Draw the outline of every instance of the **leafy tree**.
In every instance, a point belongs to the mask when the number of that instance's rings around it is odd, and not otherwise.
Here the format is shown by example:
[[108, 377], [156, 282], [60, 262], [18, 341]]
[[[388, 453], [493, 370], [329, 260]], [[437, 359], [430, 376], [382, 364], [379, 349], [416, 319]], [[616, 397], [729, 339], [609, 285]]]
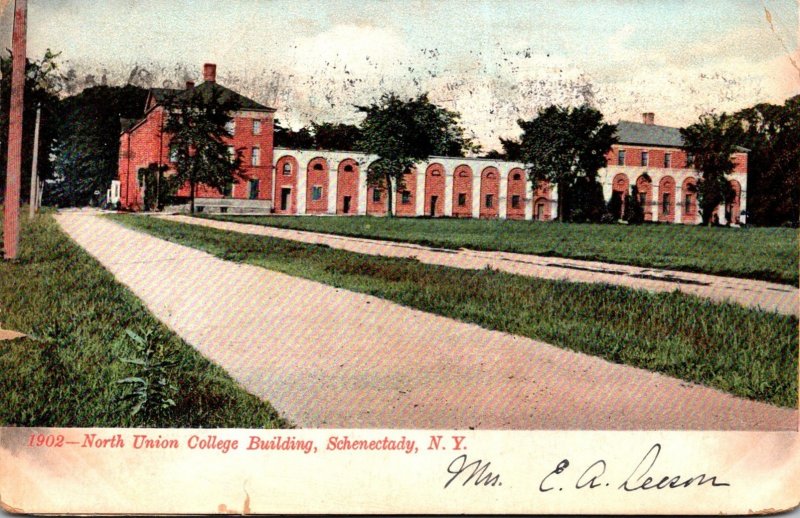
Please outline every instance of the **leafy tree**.
[[274, 146], [292, 149], [314, 149], [315, 145], [314, 136], [307, 127], [303, 127], [299, 130], [295, 131], [288, 127], [284, 127], [278, 119], [274, 120]]
[[684, 140], [684, 147], [693, 157], [693, 164], [700, 174], [697, 184], [698, 202], [701, 210], [703, 223], [710, 226], [713, 222], [713, 212], [718, 205], [732, 201], [734, 193], [726, 176], [734, 170], [732, 155], [737, 149], [737, 145], [742, 139], [742, 127], [735, 118], [724, 113], [720, 115], [703, 114], [698, 122], [680, 130]]
[[486, 158], [513, 161], [521, 161], [521, 143], [517, 140], [500, 138], [500, 141], [503, 151], [499, 152], [495, 150], [490, 151], [483, 156]]
[[598, 181], [585, 177], [580, 177], [576, 181], [572, 188], [568, 192], [565, 201], [566, 212], [570, 215], [570, 220], [576, 222], [591, 222], [596, 223], [601, 222], [606, 215], [606, 203], [603, 196], [602, 187]]
[[143, 115], [147, 90], [127, 84], [123, 87], [98, 86], [85, 89], [80, 93], [62, 100], [59, 110], [59, 123], [56, 131], [57, 137], [53, 150], [54, 181], [50, 183], [48, 199], [51, 203], [73, 206], [87, 204], [92, 198], [94, 190], [105, 192], [112, 180], [116, 179], [118, 168], [119, 138], [121, 127], [120, 118], [137, 119]]
[[344, 151], [359, 151], [358, 144], [362, 137], [362, 132], [357, 126], [353, 125], [338, 123], [320, 123], [312, 122], [312, 127], [311, 132], [313, 135], [315, 148], [320, 149]]
[[147, 167], [143, 167], [138, 170], [138, 176], [139, 184], [143, 186], [144, 211], [163, 209], [164, 204], [174, 197], [180, 186], [174, 176], [165, 175], [164, 173], [170, 169], [166, 164], [160, 166], [156, 163], [151, 163]]
[[357, 146], [363, 151], [380, 157], [368, 168], [367, 183], [374, 187], [386, 188], [388, 195], [388, 215], [392, 215], [393, 190], [399, 191], [404, 188], [403, 175], [417, 163], [426, 160], [430, 155], [463, 156], [466, 151], [477, 151], [478, 147], [464, 135], [464, 130], [459, 124], [460, 115], [431, 103], [425, 94], [404, 101], [393, 92], [382, 96], [379, 101], [369, 106], [358, 106], [358, 111], [367, 114], [361, 126], [362, 137]]
[[191, 212], [194, 213], [196, 190], [199, 184], [221, 190], [241, 176], [241, 154], [238, 150], [231, 154], [227, 140], [231, 135], [226, 127], [232, 120], [231, 114], [240, 107], [234, 96], [224, 95], [223, 90], [215, 88], [213, 83], [205, 83], [200, 86], [180, 93], [165, 102], [165, 106], [169, 115], [164, 128], [166, 134], [171, 136], [169, 148], [176, 164], [174, 179], [179, 185], [189, 183]]
[[[30, 174], [32, 165], [36, 111], [37, 107], [41, 107], [41, 117], [38, 155], [38, 173], [40, 180], [52, 177], [52, 169], [49, 159], [56, 132], [58, 113], [58, 94], [62, 86], [62, 79], [58, 71], [57, 59], [58, 55], [48, 49], [40, 60], [36, 61], [27, 60], [24, 99], [22, 156], [21, 197], [26, 200], [30, 191]], [[8, 55], [0, 58], [0, 124], [0, 200], [4, 196], [7, 167], [7, 154], [12, 62], [10, 50]]]
[[740, 144], [750, 150], [748, 157], [748, 221], [753, 224], [766, 225], [800, 224], [800, 95], [787, 99], [783, 106], [764, 103], [737, 112], [732, 116], [741, 124], [743, 133]]
[[606, 166], [606, 154], [617, 141], [615, 134], [616, 126], [603, 122], [603, 115], [597, 110], [588, 106], [569, 108], [550, 106], [539, 111], [538, 116], [529, 121], [519, 120], [518, 123], [523, 131], [520, 142], [520, 158], [527, 166], [528, 174], [532, 182], [549, 182], [557, 186], [559, 195], [558, 202], [558, 219], [562, 221], [569, 219], [570, 215], [565, 213], [569, 207], [565, 203], [579, 178], [585, 178], [584, 182], [590, 184], [596, 181], [598, 170]]

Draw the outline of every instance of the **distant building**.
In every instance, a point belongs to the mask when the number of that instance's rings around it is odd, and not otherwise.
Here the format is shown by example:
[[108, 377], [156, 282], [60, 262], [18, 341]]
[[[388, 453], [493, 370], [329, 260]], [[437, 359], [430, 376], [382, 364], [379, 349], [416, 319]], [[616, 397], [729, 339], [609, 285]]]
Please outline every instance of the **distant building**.
[[[377, 157], [354, 152], [282, 149], [273, 147], [273, 118], [275, 110], [252, 101], [216, 83], [216, 66], [207, 63], [204, 68], [204, 82], [198, 86], [188, 83], [186, 88], [215, 88], [237, 97], [242, 107], [234, 116], [230, 145], [243, 151], [243, 179], [222, 192], [205, 187], [197, 191], [196, 206], [199, 211], [241, 213], [379, 215], [387, 213], [386, 191], [367, 186], [366, 170]], [[393, 209], [397, 216], [441, 216], [485, 218], [551, 220], [557, 218], [558, 192], [554, 186], [542, 185], [535, 188], [526, 176], [524, 164], [490, 159], [442, 157], [431, 157], [406, 175], [404, 189], [396, 195]], [[654, 124], [654, 113], [644, 113], [642, 123], [622, 121], [618, 124], [618, 142], [607, 155], [608, 166], [600, 171], [599, 178], [606, 201], [619, 196], [622, 211], [628, 194], [637, 196], [644, 209], [645, 221], [695, 224], [701, 222], [695, 187], [699, 175], [690, 167], [679, 129]], [[169, 158], [169, 136], [162, 131], [165, 112], [163, 102], [167, 95], [181, 95], [179, 90], [152, 89], [144, 118], [123, 130], [121, 137], [118, 185], [111, 185], [123, 208], [140, 211], [142, 204], [142, 186], [138, 184], [137, 170], [151, 163], [171, 165]], [[730, 182], [738, 196], [729, 206], [718, 208], [718, 221], [738, 223], [746, 205], [747, 153], [743, 150], [733, 155], [736, 166]], [[178, 195], [188, 196], [188, 187], [184, 187]]]

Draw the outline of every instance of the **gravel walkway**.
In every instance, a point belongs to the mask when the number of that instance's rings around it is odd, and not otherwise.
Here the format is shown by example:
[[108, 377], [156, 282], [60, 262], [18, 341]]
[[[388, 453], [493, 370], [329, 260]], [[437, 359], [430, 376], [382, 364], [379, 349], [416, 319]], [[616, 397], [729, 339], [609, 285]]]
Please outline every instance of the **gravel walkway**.
[[224, 368], [247, 390], [271, 402], [281, 414], [300, 427], [483, 429], [701, 429], [796, 430], [798, 412], [747, 400], [654, 373], [563, 350], [538, 341], [489, 330], [404, 307], [370, 296], [346, 291], [253, 266], [224, 261], [197, 250], [170, 243], [87, 213], [67, 213], [56, 216], [65, 231], [127, 286], [165, 323], [210, 359]]
[[719, 301], [731, 301], [742, 305], [790, 315], [800, 315], [800, 291], [792, 286], [761, 281], [607, 263], [503, 252], [488, 252], [463, 249], [447, 250], [411, 244], [327, 234], [180, 216], [157, 216], [164, 219], [238, 232], [269, 236], [309, 243], [324, 244], [340, 249], [374, 255], [401, 257], [416, 257], [420, 262], [461, 268], [480, 269], [488, 266], [511, 273], [549, 279], [560, 279], [578, 282], [606, 283], [655, 291], [678, 291]]

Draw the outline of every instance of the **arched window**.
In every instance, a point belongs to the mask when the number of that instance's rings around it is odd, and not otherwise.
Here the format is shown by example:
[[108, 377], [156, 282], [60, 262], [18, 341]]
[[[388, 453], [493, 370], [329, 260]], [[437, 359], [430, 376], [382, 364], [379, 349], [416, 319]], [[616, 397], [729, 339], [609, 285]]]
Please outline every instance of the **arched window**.
[[291, 165], [288, 161], [284, 163], [282, 171], [283, 175], [291, 175], [292, 173], [292, 167]]
[[461, 177], [465, 177], [469, 176], [469, 173], [467, 171], [463, 170], [461, 170], [458, 176]]
[[349, 164], [348, 164], [344, 166], [343, 170], [346, 172], [353, 172], [353, 166]]
[[323, 170], [323, 166], [322, 164], [318, 162], [313, 165], [313, 169], [316, 170]]
[[521, 179], [521, 175], [519, 173], [515, 173], [513, 176], [513, 180], [517, 181]]

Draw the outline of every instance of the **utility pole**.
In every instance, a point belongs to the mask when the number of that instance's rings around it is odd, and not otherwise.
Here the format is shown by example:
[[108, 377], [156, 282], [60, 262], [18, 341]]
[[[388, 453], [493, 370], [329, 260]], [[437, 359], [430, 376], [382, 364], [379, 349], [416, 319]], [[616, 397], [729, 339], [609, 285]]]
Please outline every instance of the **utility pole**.
[[33, 219], [37, 210], [38, 202], [38, 152], [41, 110], [41, 106], [37, 106], [34, 135], [33, 155], [32, 160], [31, 177], [29, 203], [29, 219]]
[[4, 259], [9, 260], [17, 259], [19, 239], [19, 210], [21, 183], [22, 132], [26, 59], [26, 34], [27, 0], [15, 0], [15, 8], [12, 41], [12, 60], [11, 97], [9, 113], [9, 137], [6, 184], [6, 191], [4, 205]]

